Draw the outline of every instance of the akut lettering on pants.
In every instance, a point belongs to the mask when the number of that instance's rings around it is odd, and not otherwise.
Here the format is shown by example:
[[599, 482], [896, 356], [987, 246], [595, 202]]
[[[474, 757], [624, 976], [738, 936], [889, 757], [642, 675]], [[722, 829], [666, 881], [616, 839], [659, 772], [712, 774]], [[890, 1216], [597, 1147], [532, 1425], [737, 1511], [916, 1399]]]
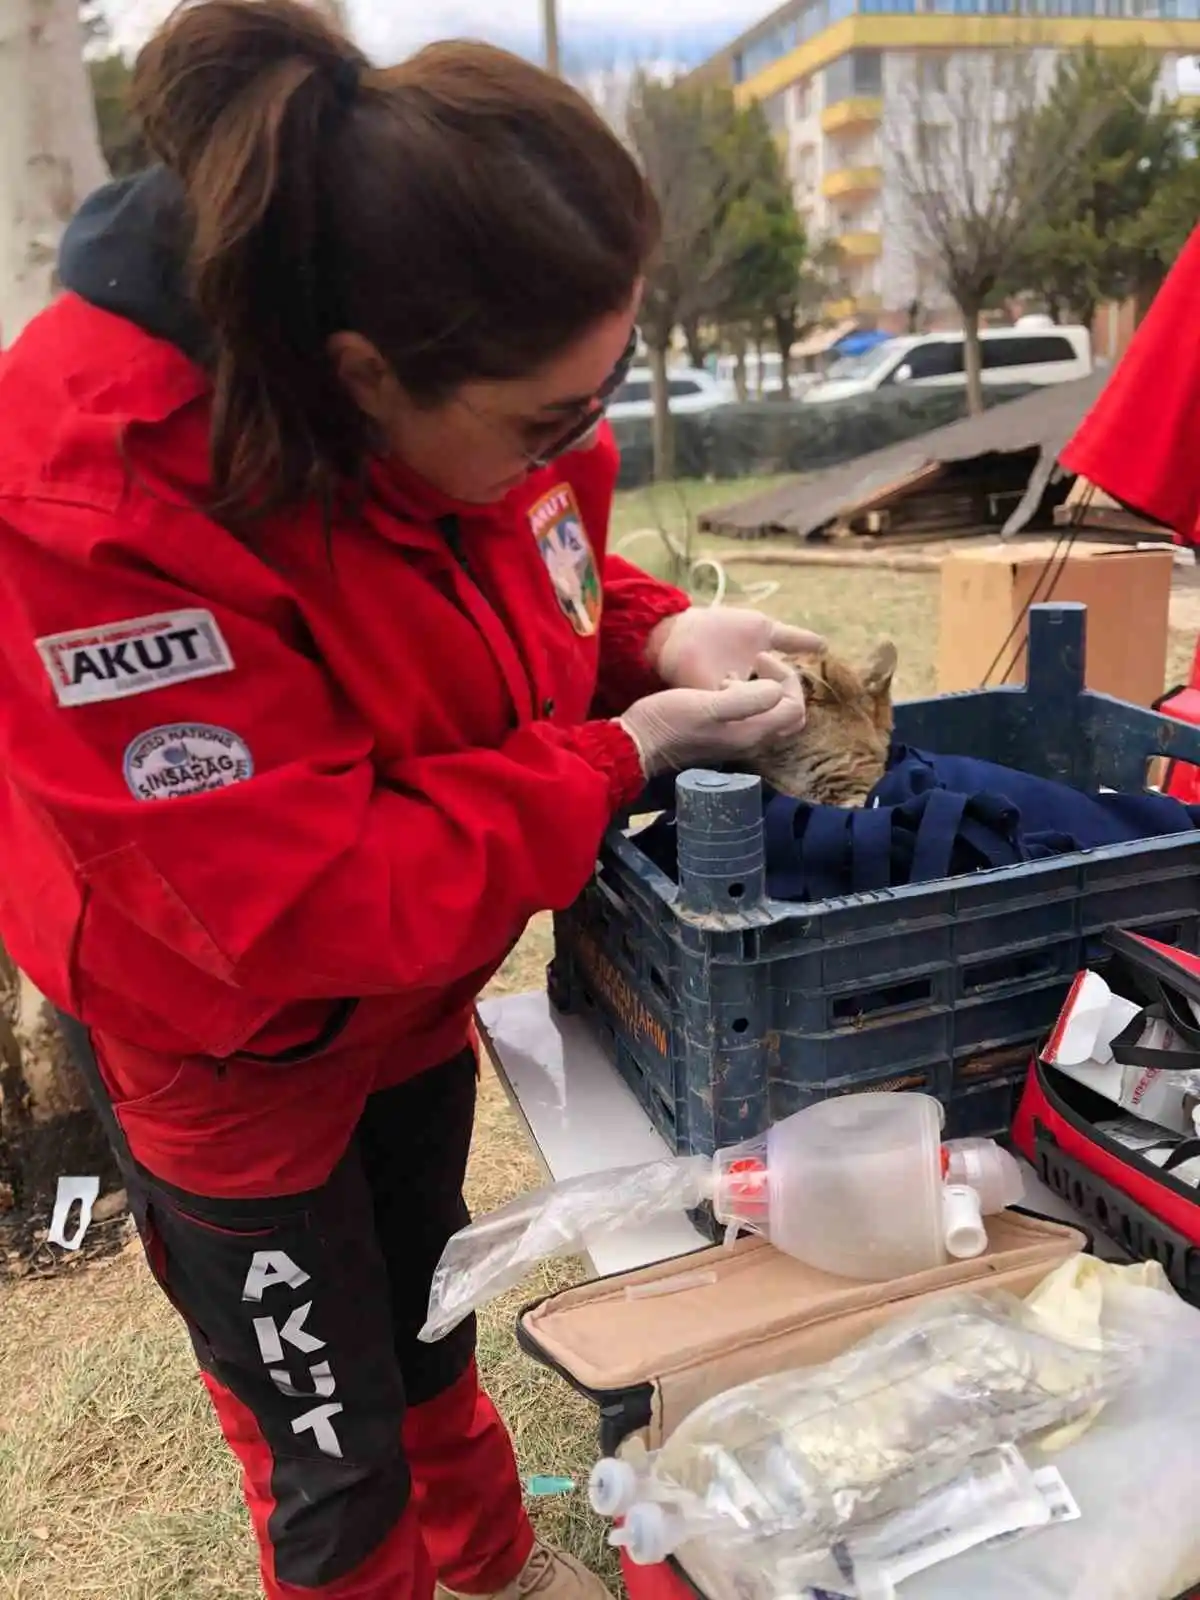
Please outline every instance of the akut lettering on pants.
[[[305, 1391], [295, 1386], [284, 1366], [284, 1341], [307, 1358], [326, 1348], [325, 1342], [306, 1330], [305, 1321], [312, 1308], [312, 1300], [292, 1307], [281, 1324], [273, 1313], [255, 1316], [253, 1325], [261, 1357], [277, 1390], [287, 1398], [322, 1401], [291, 1420], [291, 1431], [298, 1436], [310, 1431], [319, 1449], [328, 1456], [342, 1458], [342, 1448], [332, 1420], [345, 1408], [332, 1399], [338, 1386], [329, 1360], [316, 1361], [307, 1369], [312, 1388]], [[296, 1264], [286, 1252], [279, 1250], [255, 1251], [243, 1285], [242, 1302], [260, 1305], [271, 1289], [300, 1289], [311, 1276]]]

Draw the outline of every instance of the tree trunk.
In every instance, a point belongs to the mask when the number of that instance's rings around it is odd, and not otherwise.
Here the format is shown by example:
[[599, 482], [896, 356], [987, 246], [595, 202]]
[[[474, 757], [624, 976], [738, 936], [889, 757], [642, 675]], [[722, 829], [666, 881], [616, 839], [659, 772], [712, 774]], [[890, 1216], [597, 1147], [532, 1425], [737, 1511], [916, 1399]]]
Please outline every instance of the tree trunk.
[[746, 370], [746, 342], [744, 334], [739, 330], [734, 337], [734, 352], [735, 356], [734, 377], [735, 394], [739, 402], [744, 403], [748, 400], [748, 386]]
[[984, 409], [982, 375], [981, 344], [979, 334], [980, 307], [960, 305], [963, 329], [963, 343], [968, 415], [980, 415]]
[[1097, 302], [1091, 294], [1082, 293], [1073, 297], [1064, 306], [1060, 304], [1061, 315], [1054, 311], [1049, 312], [1056, 323], [1072, 322], [1091, 330], [1096, 316]]
[[63, 227], [81, 200], [106, 178], [90, 84], [82, 57], [83, 31], [78, 0], [5, 0], [0, 22], [0, 344], [11, 344], [26, 323], [48, 303], [56, 289], [56, 255]]
[[24, 974], [14, 973], [5, 959], [14, 986], [10, 991], [11, 1018], [6, 1011], [0, 1030], [0, 1175], [8, 1204], [22, 1218], [44, 1224], [49, 1220], [59, 1176], [100, 1176], [102, 1192], [119, 1189], [121, 1181], [109, 1143], [83, 1083], [70, 1060], [48, 1001]]
[[1134, 298], [1134, 310], [1135, 326], [1140, 326], [1164, 281], [1165, 274], [1159, 270], [1152, 278], [1138, 284]]
[[774, 330], [781, 363], [781, 396], [783, 400], [790, 400], [792, 396], [791, 381], [791, 350], [796, 338], [797, 319], [794, 311], [775, 312], [773, 318]]
[[674, 430], [669, 401], [669, 385], [667, 371], [667, 346], [649, 345], [649, 360], [652, 377], [652, 391], [654, 412], [652, 433], [654, 478], [657, 483], [671, 481], [674, 476]]
[[706, 353], [701, 335], [698, 320], [692, 319], [681, 324], [691, 365], [696, 368], [703, 368], [705, 360]]

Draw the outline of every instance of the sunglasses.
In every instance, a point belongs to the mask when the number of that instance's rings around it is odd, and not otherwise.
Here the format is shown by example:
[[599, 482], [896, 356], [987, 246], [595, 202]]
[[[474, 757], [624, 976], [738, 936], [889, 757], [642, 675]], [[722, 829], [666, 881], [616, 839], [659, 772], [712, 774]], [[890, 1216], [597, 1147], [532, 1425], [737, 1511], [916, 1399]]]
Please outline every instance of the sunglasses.
[[600, 426], [617, 392], [627, 377], [637, 355], [638, 335], [635, 327], [622, 355], [608, 376], [592, 398], [583, 414], [549, 445], [534, 453], [527, 453], [526, 458], [531, 469], [541, 469], [575, 448]]

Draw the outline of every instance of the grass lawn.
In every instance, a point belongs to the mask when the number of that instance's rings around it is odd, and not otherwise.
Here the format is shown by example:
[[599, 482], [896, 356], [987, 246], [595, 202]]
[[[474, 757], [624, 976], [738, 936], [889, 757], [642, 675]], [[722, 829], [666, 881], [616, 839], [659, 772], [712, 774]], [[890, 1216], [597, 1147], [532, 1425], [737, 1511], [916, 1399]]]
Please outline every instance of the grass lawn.
[[[252, 1600], [258, 1593], [254, 1558], [232, 1463], [215, 1429], [183, 1335], [132, 1247], [106, 1263], [46, 1280], [0, 1284], [0, 1600]], [[900, 648], [899, 694], [931, 693], [936, 642], [937, 578], [922, 573], [738, 566], [737, 578], [767, 577], [780, 584], [765, 608], [816, 627], [851, 655], [861, 655], [880, 634], [890, 635]], [[571, 1281], [571, 1269], [553, 1267], [483, 1315], [480, 1354], [485, 1376], [515, 1435], [525, 1471], [586, 1475], [594, 1454], [595, 1417], [590, 1408], [516, 1352], [511, 1330], [515, 1307], [547, 1289]], [[536, 1170], [500, 1089], [490, 1080], [484, 1084], [470, 1180], [470, 1199], [477, 1210], [488, 1209], [538, 1182]], [[694, 485], [622, 496], [615, 516], [618, 533], [660, 523], [681, 531], [689, 514], [766, 485]], [[543, 1504], [537, 1515], [542, 1533], [598, 1565], [605, 1562], [602, 1533], [577, 1498]], [[550, 944], [546, 919], [537, 919], [493, 986], [498, 994], [540, 986]], [[1195, 635], [1182, 631], [1171, 638], [1171, 682], [1185, 675]], [[701, 540], [700, 548], [719, 551], [724, 540]]]

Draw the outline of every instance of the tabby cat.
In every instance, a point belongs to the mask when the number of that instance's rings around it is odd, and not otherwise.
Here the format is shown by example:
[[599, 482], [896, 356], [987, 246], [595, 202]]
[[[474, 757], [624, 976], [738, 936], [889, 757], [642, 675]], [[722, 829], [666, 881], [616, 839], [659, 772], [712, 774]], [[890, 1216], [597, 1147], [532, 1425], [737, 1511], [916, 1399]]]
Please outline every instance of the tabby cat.
[[781, 793], [811, 802], [846, 807], [862, 806], [885, 771], [893, 723], [891, 689], [898, 658], [895, 645], [886, 639], [879, 644], [866, 668], [861, 673], [833, 653], [788, 657], [803, 682], [808, 709], [806, 725], [801, 732], [759, 753], [748, 765]]

